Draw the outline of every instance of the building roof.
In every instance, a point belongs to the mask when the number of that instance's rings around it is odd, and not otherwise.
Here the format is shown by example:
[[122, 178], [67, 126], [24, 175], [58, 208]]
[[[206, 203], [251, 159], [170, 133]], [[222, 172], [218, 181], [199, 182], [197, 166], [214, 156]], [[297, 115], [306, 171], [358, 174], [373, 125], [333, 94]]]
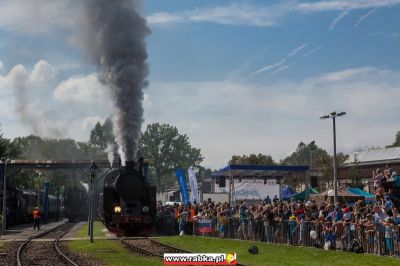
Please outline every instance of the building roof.
[[371, 149], [354, 152], [354, 155], [349, 157], [344, 163], [346, 166], [350, 166], [354, 165], [355, 158], [359, 166], [360, 165], [365, 165], [380, 164], [385, 163], [400, 162], [400, 147], [393, 147], [389, 148], [371, 148]]

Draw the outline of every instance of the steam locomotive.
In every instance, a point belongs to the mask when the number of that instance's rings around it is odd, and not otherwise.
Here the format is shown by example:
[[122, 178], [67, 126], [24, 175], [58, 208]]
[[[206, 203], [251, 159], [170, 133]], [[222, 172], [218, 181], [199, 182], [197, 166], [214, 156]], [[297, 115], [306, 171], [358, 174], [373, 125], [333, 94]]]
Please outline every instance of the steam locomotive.
[[106, 175], [104, 181], [102, 200], [103, 200], [103, 218], [105, 226], [112, 232], [120, 236], [125, 235], [135, 236], [142, 235], [149, 235], [153, 230], [156, 208], [156, 188], [150, 185], [147, 179], [147, 162], [146, 165], [141, 157], [138, 162], [131, 161], [127, 161], [125, 166], [111, 172]]

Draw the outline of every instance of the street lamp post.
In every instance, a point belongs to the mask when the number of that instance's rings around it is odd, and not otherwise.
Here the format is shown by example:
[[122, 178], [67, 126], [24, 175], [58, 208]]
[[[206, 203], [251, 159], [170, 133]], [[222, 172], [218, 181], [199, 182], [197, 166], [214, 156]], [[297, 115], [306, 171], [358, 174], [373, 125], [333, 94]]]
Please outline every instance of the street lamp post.
[[4, 159], [1, 160], [4, 161], [4, 168], [3, 185], [3, 191], [2, 208], [2, 224], [1, 233], [3, 236], [6, 229], [6, 214], [7, 216], [6, 207], [6, 192], [7, 194], [6, 184], [7, 180], [6, 173], [7, 164], [8, 160], [4, 158]]
[[93, 182], [95, 178], [97, 170], [98, 167], [96, 165], [94, 160], [90, 169], [90, 178], [89, 197], [89, 205], [90, 203], [89, 210], [89, 226], [90, 242], [93, 243]]
[[333, 161], [334, 181], [334, 203], [335, 205], [338, 201], [337, 188], [337, 174], [336, 155], [336, 117], [338, 117], [342, 116], [346, 114], [346, 112], [342, 112], [338, 113], [334, 111], [327, 115], [321, 116], [320, 119], [323, 119], [332, 118], [333, 124], [333, 140], [334, 152]]
[[312, 170], [313, 166], [313, 154], [315, 146], [315, 141], [311, 141], [310, 144], [310, 170]]
[[40, 181], [41, 173], [40, 171], [36, 171], [37, 174], [38, 172], [38, 177], [36, 185], [37, 185], [37, 205], [35, 206], [39, 207], [40, 203]]

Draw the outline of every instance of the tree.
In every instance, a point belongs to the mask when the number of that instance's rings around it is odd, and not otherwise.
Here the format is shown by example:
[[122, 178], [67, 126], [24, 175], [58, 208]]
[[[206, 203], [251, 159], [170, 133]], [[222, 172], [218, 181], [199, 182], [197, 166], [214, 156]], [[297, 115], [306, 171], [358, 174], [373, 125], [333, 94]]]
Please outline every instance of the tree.
[[[323, 173], [323, 177], [319, 177], [320, 185], [319, 189], [326, 189], [321, 185], [328, 183], [333, 182], [332, 175], [333, 177], [333, 156], [330, 156], [327, 151], [319, 147], [313, 142], [309, 144], [305, 144], [304, 142], [300, 142], [295, 152], [294, 152], [283, 160], [280, 162], [284, 165], [311, 165], [311, 155], [312, 157], [312, 163], [314, 171], [317, 171]], [[339, 169], [347, 159], [349, 156], [342, 153], [338, 153], [336, 157], [337, 165], [338, 171]], [[304, 177], [299, 177], [295, 179], [292, 185], [296, 186], [300, 182], [305, 182]]]
[[239, 156], [241, 155], [233, 155], [229, 162], [230, 165], [252, 164], [255, 165], [276, 165], [276, 163], [270, 155], [265, 155], [260, 153], [258, 154], [250, 154], [249, 156], [245, 155]]
[[195, 148], [190, 145], [188, 136], [185, 134], [183, 135], [179, 133], [176, 127], [166, 124], [153, 123], [148, 125], [145, 131], [142, 135], [139, 141], [139, 154], [149, 161], [149, 165], [152, 171], [151, 173], [155, 175], [158, 189], [163, 190], [168, 184], [173, 184], [176, 179], [173, 172], [178, 168], [186, 169], [191, 166], [199, 166], [203, 159], [200, 149]]
[[[31, 134], [30, 136], [14, 138], [10, 143], [8, 150], [8, 158], [16, 159], [45, 160], [69, 160], [106, 159], [106, 155], [104, 151], [91, 147], [85, 142], [77, 142], [72, 139], [60, 139], [42, 138]], [[68, 170], [50, 170], [42, 169], [42, 176], [46, 176], [50, 183], [50, 190], [54, 192], [57, 186], [67, 186], [77, 184], [80, 180], [81, 173]], [[34, 170], [25, 170], [7, 169], [10, 185], [28, 188], [36, 187], [35, 181], [38, 175]]]
[[91, 130], [89, 142], [88, 141], [89, 146], [98, 148], [105, 149], [107, 144], [106, 142], [105, 133], [103, 129], [103, 126], [99, 123], [101, 122], [97, 122], [94, 128]]
[[394, 143], [392, 145], [386, 146], [389, 147], [400, 147], [400, 132], [399, 130], [396, 134]]
[[317, 168], [320, 167], [325, 166], [328, 161], [332, 161], [329, 155], [325, 150], [318, 147], [315, 143], [305, 144], [304, 142], [300, 142], [297, 147], [295, 152], [294, 152], [280, 162], [284, 165], [311, 165], [311, 155], [312, 159], [313, 168]]
[[3, 157], [7, 156], [9, 143], [9, 140], [3, 137], [3, 134], [1, 128], [0, 129], [0, 160]]

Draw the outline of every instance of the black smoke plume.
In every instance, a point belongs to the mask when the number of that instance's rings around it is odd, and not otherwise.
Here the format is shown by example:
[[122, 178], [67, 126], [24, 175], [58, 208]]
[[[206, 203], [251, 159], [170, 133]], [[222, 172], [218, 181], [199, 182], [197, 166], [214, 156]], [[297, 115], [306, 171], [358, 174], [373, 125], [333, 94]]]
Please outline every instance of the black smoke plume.
[[146, 78], [148, 75], [147, 54], [144, 40], [150, 31], [146, 24], [146, 20], [140, 16], [138, 11], [141, 1], [135, 0], [86, 0], [85, 14], [86, 26], [86, 32], [83, 42], [85, 51], [95, 63], [98, 69], [98, 74], [99, 80], [110, 88], [110, 92], [113, 100], [115, 109], [113, 115], [114, 132], [117, 142], [123, 153], [122, 156], [129, 160], [133, 160], [137, 148], [137, 144], [143, 119], [143, 109], [142, 105], [143, 97], [143, 88], [147, 82]]

